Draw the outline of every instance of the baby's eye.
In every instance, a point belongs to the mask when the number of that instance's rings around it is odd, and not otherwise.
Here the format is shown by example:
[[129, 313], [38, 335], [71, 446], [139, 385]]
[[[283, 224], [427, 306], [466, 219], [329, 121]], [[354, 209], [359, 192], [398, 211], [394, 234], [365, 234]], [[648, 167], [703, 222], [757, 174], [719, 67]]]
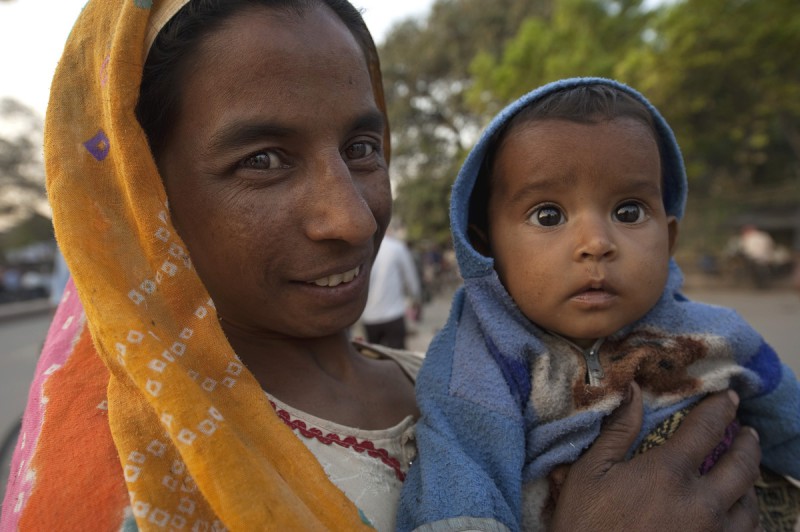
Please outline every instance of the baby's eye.
[[271, 150], [264, 150], [248, 157], [242, 161], [241, 166], [248, 169], [265, 170], [282, 168], [286, 166], [277, 151]]
[[642, 205], [635, 202], [629, 202], [618, 206], [615, 210], [613, 216], [616, 221], [627, 224], [639, 223], [645, 219], [645, 211]]
[[356, 142], [345, 148], [345, 156], [351, 160], [363, 159], [373, 154], [377, 148], [373, 143], [367, 142]]
[[560, 208], [552, 205], [547, 205], [536, 208], [529, 217], [529, 221], [534, 225], [546, 227], [556, 226], [564, 223], [565, 217]]

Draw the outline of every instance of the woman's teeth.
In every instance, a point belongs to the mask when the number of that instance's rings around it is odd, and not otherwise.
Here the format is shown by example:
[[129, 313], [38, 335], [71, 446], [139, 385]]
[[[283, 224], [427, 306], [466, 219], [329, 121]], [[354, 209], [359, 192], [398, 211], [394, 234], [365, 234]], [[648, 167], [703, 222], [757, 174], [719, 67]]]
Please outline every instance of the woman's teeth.
[[339, 274], [330, 275], [330, 276], [313, 281], [312, 284], [322, 287], [335, 287], [342, 283], [347, 283], [352, 281], [356, 277], [357, 277], [360, 271], [360, 266], [346, 272]]

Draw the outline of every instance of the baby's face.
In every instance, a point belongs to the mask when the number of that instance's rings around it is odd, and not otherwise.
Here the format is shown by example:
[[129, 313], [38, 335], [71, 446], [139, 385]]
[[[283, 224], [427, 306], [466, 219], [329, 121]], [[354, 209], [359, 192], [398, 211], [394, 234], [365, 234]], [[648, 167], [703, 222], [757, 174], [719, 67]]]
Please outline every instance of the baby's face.
[[667, 281], [669, 260], [677, 232], [677, 220], [665, 213], [662, 199], [660, 159], [657, 144], [648, 126], [636, 120], [624, 117], [595, 124], [581, 124], [563, 120], [542, 120], [520, 124], [508, 133], [495, 158], [489, 207], [489, 246], [500, 279], [523, 313], [537, 325], [566, 337], [584, 347], [642, 317], [658, 301]]

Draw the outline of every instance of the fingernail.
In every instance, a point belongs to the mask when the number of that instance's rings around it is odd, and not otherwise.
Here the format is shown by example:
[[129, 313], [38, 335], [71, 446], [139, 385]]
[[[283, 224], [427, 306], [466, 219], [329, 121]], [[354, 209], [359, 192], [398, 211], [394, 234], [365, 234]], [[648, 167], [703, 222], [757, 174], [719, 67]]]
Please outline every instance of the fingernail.
[[756, 440], [760, 442], [760, 438], [758, 433], [754, 428], [750, 427], [744, 427], [749, 430], [755, 438]]
[[731, 390], [728, 390], [728, 395], [729, 397], [737, 408], [740, 402], [740, 399], [738, 395], [735, 391]]

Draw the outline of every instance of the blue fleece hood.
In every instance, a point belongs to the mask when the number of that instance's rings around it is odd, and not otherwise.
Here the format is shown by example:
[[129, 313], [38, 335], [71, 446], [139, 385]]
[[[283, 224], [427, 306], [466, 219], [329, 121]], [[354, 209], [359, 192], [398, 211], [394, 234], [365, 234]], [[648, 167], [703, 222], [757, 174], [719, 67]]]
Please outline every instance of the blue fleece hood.
[[[622, 402], [628, 379], [636, 379], [643, 391], [644, 407], [641, 432], [630, 453], [658, 426], [658, 438], [664, 437], [664, 426], [674, 427], [680, 410], [696, 403], [705, 394], [732, 387], [741, 399], [739, 414], [742, 423], [756, 428], [760, 436], [763, 464], [774, 471], [800, 478], [800, 384], [767, 343], [732, 310], [689, 301], [680, 292], [682, 277], [676, 263], [671, 261], [668, 281], [660, 300], [641, 319], [608, 336], [603, 344], [605, 380], [600, 387], [588, 382], [588, 358], [526, 318], [505, 289], [493, 268], [493, 260], [473, 249], [467, 234], [470, 199], [489, 147], [497, 132], [523, 107], [560, 89], [595, 84], [618, 88], [650, 110], [655, 126], [664, 175], [663, 199], [667, 214], [682, 217], [687, 190], [684, 166], [672, 132], [658, 112], [638, 92], [608, 79], [580, 78], [556, 82], [533, 91], [503, 110], [489, 126], [467, 159], [454, 185], [450, 214], [455, 247], [464, 282], [454, 296], [449, 319], [431, 342], [415, 385], [421, 416], [415, 428], [419, 457], [414, 460], [403, 485], [397, 523], [398, 531], [471, 529], [496, 530], [545, 529], [553, 468], [574, 462], [599, 436], [603, 420]], [[706, 461], [709, 468], [718, 457], [717, 450]]]
[[450, 206], [450, 216], [454, 245], [460, 270], [463, 278], [481, 277], [493, 271], [493, 259], [482, 255], [473, 248], [467, 233], [469, 221], [469, 201], [490, 144], [496, 133], [501, 129], [522, 109], [532, 103], [560, 90], [589, 85], [604, 85], [621, 90], [643, 104], [650, 112], [654, 120], [664, 172], [664, 203], [667, 214], [675, 216], [679, 219], [683, 216], [687, 195], [687, 179], [682, 156], [672, 130], [656, 108], [636, 90], [614, 80], [592, 77], [582, 77], [561, 80], [540, 87], [526, 94], [505, 108], [493, 119], [469, 154], [458, 175], [452, 190]]

